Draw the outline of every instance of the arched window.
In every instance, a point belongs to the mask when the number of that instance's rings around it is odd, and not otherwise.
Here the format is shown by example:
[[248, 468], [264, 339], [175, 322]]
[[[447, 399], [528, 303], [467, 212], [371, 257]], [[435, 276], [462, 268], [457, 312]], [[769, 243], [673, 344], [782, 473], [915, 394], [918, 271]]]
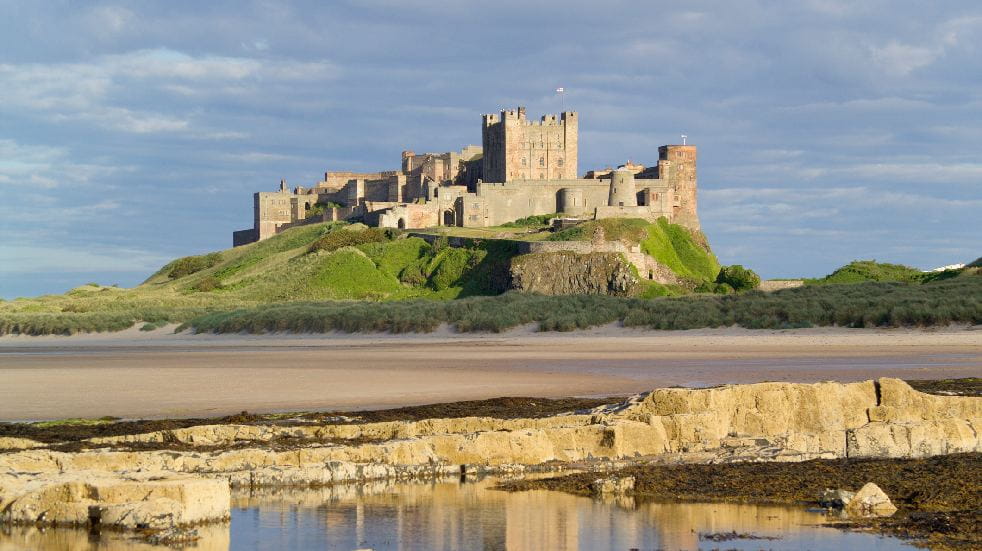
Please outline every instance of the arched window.
[[545, 165], [544, 157], [540, 157], [539, 161], [539, 165], [540, 167], [544, 167]]
[[525, 167], [527, 164], [526, 159], [527, 158], [523, 157], [521, 159], [521, 166]]

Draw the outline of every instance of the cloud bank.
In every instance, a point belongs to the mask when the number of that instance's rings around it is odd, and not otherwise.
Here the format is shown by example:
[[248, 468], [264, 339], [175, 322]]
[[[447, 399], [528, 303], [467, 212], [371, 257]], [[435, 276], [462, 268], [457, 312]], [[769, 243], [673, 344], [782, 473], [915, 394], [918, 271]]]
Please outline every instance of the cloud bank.
[[752, 2], [495, 2], [366, 2], [314, 2], [26, 3], [0, 2], [6, 16], [0, 27], [0, 296], [64, 291], [88, 272], [130, 286], [171, 257], [228, 247], [231, 231], [251, 224], [251, 192], [273, 188], [282, 176], [292, 184], [310, 185], [325, 169], [391, 169], [403, 148], [440, 152], [480, 141], [479, 114], [522, 104], [533, 114], [559, 111], [558, 85], [566, 88], [566, 105], [581, 112], [580, 172], [630, 160], [651, 164], [659, 146], [685, 133], [699, 148], [700, 209], [705, 231], [723, 263], [743, 263], [770, 277], [819, 276], [857, 257], [930, 267], [969, 260], [981, 255], [982, 160], [976, 147], [982, 137], [982, 76], [974, 70], [982, 44], [982, 8], [970, 1], [952, 2], [931, 11], [914, 2], [812, 0], [798, 3]]

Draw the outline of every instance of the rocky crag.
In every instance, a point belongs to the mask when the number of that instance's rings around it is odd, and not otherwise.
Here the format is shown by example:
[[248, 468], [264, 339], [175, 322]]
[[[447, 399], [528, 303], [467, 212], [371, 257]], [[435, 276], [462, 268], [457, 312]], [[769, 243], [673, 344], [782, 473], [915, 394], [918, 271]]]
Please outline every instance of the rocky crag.
[[982, 398], [935, 396], [919, 393], [897, 378], [853, 383], [764, 383], [701, 389], [658, 389], [613, 406], [537, 419], [501, 419], [477, 417], [319, 426], [211, 425], [85, 441], [83, 451], [69, 452], [23, 439], [6, 441], [7, 453], [0, 453], [0, 523], [97, 524], [126, 529], [151, 526], [181, 526], [228, 519], [230, 486], [326, 485], [354, 481], [429, 477], [476, 472], [502, 472], [600, 462], [627, 463], [653, 460], [682, 462], [797, 461], [819, 458], [888, 457], [911, 458], [982, 450], [978, 430], [982, 423]]
[[618, 253], [597, 252], [581, 254], [570, 252], [556, 252], [520, 255], [512, 259], [511, 266], [512, 288], [524, 292], [553, 295], [598, 294], [604, 295], [627, 296], [635, 294], [639, 280], [624, 257]]

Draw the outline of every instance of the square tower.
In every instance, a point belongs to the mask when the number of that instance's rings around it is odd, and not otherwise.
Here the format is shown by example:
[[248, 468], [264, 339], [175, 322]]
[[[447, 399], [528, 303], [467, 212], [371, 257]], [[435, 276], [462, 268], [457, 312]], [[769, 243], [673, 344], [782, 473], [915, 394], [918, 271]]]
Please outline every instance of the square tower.
[[698, 230], [700, 226], [697, 213], [697, 184], [696, 169], [697, 153], [696, 146], [690, 145], [667, 145], [659, 147], [658, 177], [668, 182], [670, 188], [674, 190], [677, 201], [673, 214], [673, 222]]
[[568, 111], [557, 115], [545, 115], [538, 121], [527, 121], [525, 107], [519, 107], [515, 110], [500, 111], [500, 115], [492, 114], [483, 115], [482, 135], [483, 145], [483, 180], [489, 182], [504, 182], [516, 180], [556, 180], [577, 178], [578, 117], [576, 112]]

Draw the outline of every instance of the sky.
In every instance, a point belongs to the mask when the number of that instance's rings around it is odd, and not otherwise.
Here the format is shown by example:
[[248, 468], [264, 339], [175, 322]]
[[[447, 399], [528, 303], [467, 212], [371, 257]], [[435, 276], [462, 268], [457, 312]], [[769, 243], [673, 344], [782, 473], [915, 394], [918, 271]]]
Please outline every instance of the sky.
[[823, 275], [856, 258], [901, 263], [925, 269], [974, 260], [982, 253], [982, 5], [973, 0], [930, 3], [897, 0], [703, 1], [437, 1], [433, 0], [136, 2], [0, 1], [0, 298], [63, 292], [86, 282], [134, 286], [172, 258], [231, 247], [231, 232], [252, 226], [252, 192], [275, 190], [281, 177], [291, 185], [312, 186], [326, 170], [395, 170], [403, 149], [438, 152], [480, 143], [480, 115], [523, 105], [531, 117], [573, 108], [580, 116], [579, 172], [626, 163], [655, 164], [659, 145], [679, 142], [682, 133], [698, 148], [699, 212], [703, 229], [722, 264], [744, 264], [767, 278]]

